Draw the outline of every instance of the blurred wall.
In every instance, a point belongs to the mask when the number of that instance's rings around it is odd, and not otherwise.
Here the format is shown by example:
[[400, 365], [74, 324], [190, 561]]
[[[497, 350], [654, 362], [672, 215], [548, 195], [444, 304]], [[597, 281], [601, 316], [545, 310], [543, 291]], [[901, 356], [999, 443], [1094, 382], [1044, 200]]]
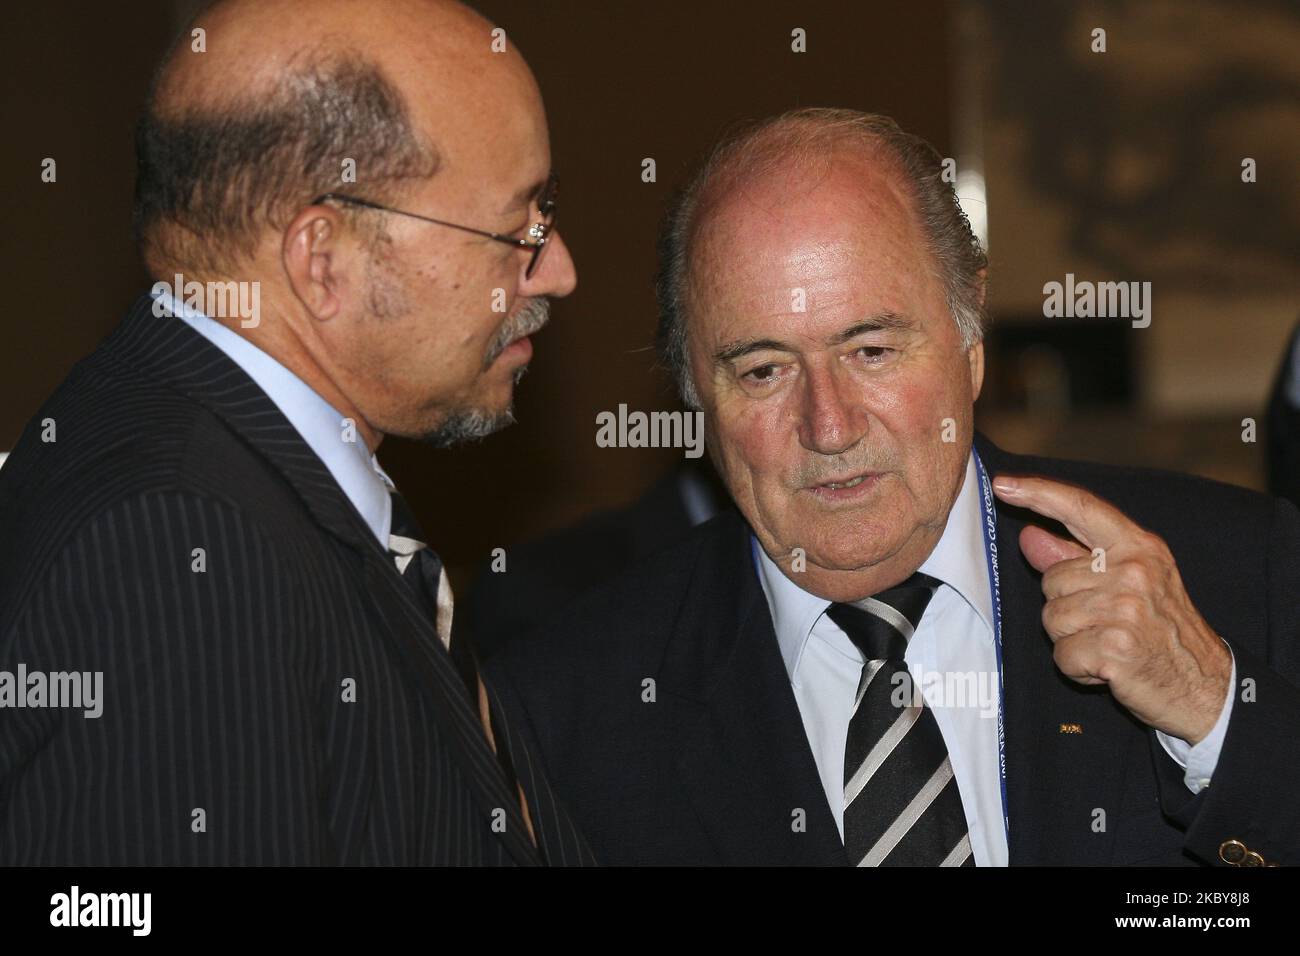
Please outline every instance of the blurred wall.
[[[982, 88], [981, 146], [986, 172], [995, 361], [1000, 379], [1038, 379], [1040, 396], [1015, 408], [983, 401], [982, 427], [1007, 445], [1060, 455], [1185, 470], [1256, 488], [1264, 487], [1262, 419], [1268, 393], [1300, 311], [1300, 195], [1295, 178], [1300, 142], [1300, 6], [1286, 0], [1176, 0], [1047, 2], [962, 0], [975, 27], [956, 55], [971, 83]], [[1150, 282], [1150, 325], [1137, 329], [1121, 319], [1045, 320], [1044, 283], [1064, 281], [1068, 273], [1082, 281]], [[1017, 356], [998, 347], [1013, 338], [1033, 346]], [[1243, 440], [1248, 419], [1257, 423], [1256, 441]]]

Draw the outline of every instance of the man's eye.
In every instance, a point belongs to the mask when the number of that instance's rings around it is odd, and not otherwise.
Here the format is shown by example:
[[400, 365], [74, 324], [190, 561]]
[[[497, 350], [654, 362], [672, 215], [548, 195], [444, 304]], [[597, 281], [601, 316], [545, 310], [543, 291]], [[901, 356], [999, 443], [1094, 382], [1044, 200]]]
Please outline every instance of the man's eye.
[[768, 364], [753, 369], [743, 374], [741, 378], [745, 378], [755, 381], [769, 381], [775, 376], [776, 370], [776, 366], [772, 364]]
[[888, 354], [896, 350], [887, 347], [877, 346], [867, 346], [859, 348], [858, 352], [874, 364], [888, 357]]

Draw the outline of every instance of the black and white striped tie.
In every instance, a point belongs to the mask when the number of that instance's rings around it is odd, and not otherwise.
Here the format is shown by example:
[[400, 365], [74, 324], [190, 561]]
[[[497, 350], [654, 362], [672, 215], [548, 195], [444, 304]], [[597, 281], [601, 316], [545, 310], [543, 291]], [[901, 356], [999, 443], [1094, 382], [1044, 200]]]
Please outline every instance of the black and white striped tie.
[[940, 581], [918, 572], [898, 586], [852, 604], [831, 604], [826, 613], [862, 651], [864, 663], [847, 735], [844, 775], [844, 843], [852, 862], [860, 866], [974, 866], [974, 861], [959, 790], [938, 724], [913, 683], [904, 659], [905, 649]]
[[393, 488], [391, 492], [392, 516], [389, 543], [389, 553], [399, 574], [431, 614], [438, 638], [449, 653], [454, 666], [465, 686], [470, 706], [478, 713], [486, 738], [500, 765], [509, 789], [517, 794], [530, 839], [536, 841], [526, 797], [519, 782], [508, 750], [496, 742], [505, 739], [479, 673], [476, 658], [464, 635], [456, 635], [452, 630], [453, 601], [450, 583], [443, 562], [427, 544], [417, 519], [405, 499]]
[[403, 497], [394, 489], [391, 494], [393, 508], [389, 545], [389, 552], [399, 573], [433, 617], [437, 637], [448, 652], [467, 690], [471, 704], [478, 708], [479, 680], [476, 661], [471, 648], [463, 637], [453, 637], [452, 624], [454, 607], [451, 586], [441, 559], [424, 541], [424, 535], [413, 512]]

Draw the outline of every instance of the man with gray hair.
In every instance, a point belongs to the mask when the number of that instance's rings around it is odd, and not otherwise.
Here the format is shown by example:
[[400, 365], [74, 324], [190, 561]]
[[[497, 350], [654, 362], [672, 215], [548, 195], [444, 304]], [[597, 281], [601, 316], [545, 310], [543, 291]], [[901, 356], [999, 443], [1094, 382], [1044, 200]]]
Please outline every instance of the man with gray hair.
[[1300, 782], [1300, 515], [1290, 503], [1195, 477], [1007, 454], [973, 430], [973, 405], [982, 387], [985, 260], [931, 147], [881, 115], [807, 108], [756, 124], [717, 147], [672, 211], [662, 241], [661, 348], [688, 405], [705, 411], [709, 452], [737, 507], [583, 600], [536, 638], [512, 643], [490, 668], [600, 858], [609, 863], [948, 865], [1185, 863], [1243, 865], [1300, 862], [1300, 815], [1292, 796]]

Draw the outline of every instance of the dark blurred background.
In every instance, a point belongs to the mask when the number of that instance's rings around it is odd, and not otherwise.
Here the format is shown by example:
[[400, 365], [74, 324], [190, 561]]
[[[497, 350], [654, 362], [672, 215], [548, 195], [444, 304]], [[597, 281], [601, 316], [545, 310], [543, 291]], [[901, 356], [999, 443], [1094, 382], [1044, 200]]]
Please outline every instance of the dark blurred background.
[[[379, 453], [461, 584], [490, 553], [634, 499], [683, 457], [680, 450], [597, 448], [595, 418], [601, 410], [675, 408], [675, 396], [654, 358], [654, 239], [667, 199], [701, 151], [733, 123], [802, 105], [847, 106], [890, 114], [957, 162], [959, 194], [988, 245], [991, 261], [989, 372], [976, 423], [1009, 450], [1182, 469], [1257, 488], [1265, 488], [1264, 442], [1243, 441], [1243, 418], [1260, 423], [1300, 306], [1300, 57], [1300, 14], [1296, 4], [1269, 0], [1101, 2], [750, 2], [598, 3], [575, 0], [490, 0], [476, 5], [523, 51], [543, 87], [563, 189], [560, 226], [578, 264], [579, 289], [556, 306], [516, 400], [519, 425], [476, 446], [440, 452], [390, 438]], [[63, 3], [9, 4], [5, 37], [4, 261], [9, 298], [0, 353], [0, 452], [14, 443], [23, 425], [78, 358], [90, 351], [147, 283], [131, 245], [132, 129], [154, 63], [197, 6], [193, 2]], [[1149, 329], [1121, 321], [1044, 319], [1043, 285], [1068, 274], [1092, 281], [1152, 281], [1154, 310]], [[57, 183], [41, 183], [41, 162], [57, 159]], [[645, 158], [656, 160], [657, 182], [641, 181]], [[794, 29], [806, 31], [806, 53], [791, 50]], [[1255, 160], [1256, 182], [1241, 179], [1246, 158]]]

